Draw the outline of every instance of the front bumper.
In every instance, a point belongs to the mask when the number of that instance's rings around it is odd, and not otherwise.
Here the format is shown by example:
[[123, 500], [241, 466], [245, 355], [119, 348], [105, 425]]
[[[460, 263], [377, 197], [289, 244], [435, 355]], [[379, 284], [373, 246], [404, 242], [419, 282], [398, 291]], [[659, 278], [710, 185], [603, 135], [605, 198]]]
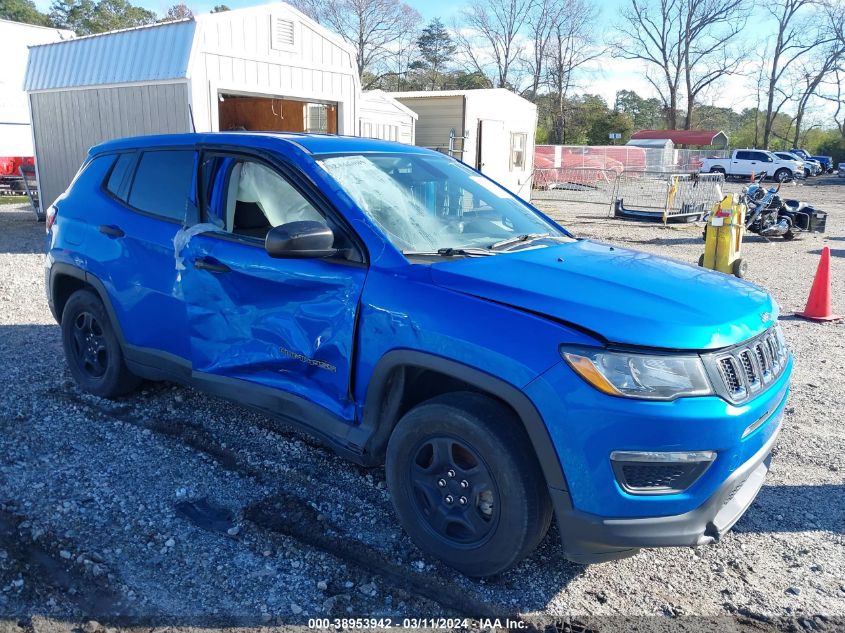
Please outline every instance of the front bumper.
[[570, 560], [580, 563], [593, 563], [622, 558], [635, 554], [642, 547], [699, 546], [715, 542], [737, 522], [754, 500], [762, 486], [769, 468], [772, 450], [780, 429], [782, 410], [779, 410], [767, 424], [775, 426], [775, 430], [755, 455], [733, 473], [703, 505], [686, 513], [668, 516], [633, 518], [606, 518], [576, 510], [572, 507], [569, 494], [565, 491], [551, 491], [566, 556]]

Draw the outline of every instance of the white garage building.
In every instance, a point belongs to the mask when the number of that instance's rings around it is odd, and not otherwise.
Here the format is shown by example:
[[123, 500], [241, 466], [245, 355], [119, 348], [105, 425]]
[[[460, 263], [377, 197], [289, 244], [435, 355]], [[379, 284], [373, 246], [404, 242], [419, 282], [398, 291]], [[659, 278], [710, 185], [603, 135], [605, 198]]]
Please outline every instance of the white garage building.
[[474, 90], [400, 92], [390, 94], [418, 115], [415, 144], [448, 153], [484, 173], [526, 200], [530, 198], [533, 174], [534, 141], [537, 124], [537, 109], [535, 104], [505, 89], [480, 89]]
[[338, 37], [287, 4], [275, 3], [256, 7], [203, 15], [186, 20], [90, 36], [31, 48], [25, 83], [32, 115], [34, 144], [42, 204], [49, 205], [67, 186], [91, 146], [108, 139], [143, 134], [220, 131], [236, 129], [357, 134], [360, 91], [354, 51]]

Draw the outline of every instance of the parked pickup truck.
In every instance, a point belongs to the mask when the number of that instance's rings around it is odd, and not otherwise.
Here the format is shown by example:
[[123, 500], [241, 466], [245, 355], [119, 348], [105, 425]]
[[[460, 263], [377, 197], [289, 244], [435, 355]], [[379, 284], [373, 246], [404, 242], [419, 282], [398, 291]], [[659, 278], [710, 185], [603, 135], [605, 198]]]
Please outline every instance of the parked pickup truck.
[[817, 161], [821, 164], [823, 171], [830, 174], [834, 172], [834, 164], [833, 157], [829, 156], [811, 156], [811, 159]]
[[782, 182], [791, 180], [802, 175], [797, 161], [784, 160], [765, 150], [743, 149], [733, 150], [731, 157], [723, 158], [708, 158], [703, 161], [700, 169], [700, 173], [721, 173], [728, 177], [746, 177], [756, 174], [765, 173], [767, 177]]
[[814, 176], [819, 175], [825, 172], [825, 168], [821, 161], [816, 157], [811, 156], [809, 152], [803, 149], [795, 148], [789, 150], [789, 152], [805, 162], [805, 167], [809, 170], [808, 176]]

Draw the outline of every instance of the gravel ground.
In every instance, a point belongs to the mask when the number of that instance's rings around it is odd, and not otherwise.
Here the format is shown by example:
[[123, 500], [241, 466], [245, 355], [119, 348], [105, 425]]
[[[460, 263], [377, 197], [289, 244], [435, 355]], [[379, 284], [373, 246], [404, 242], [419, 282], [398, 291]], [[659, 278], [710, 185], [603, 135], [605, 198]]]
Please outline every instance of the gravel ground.
[[[158, 630], [307, 625], [309, 618], [380, 617], [503, 616], [560, 631], [654, 629], [699, 631], [841, 630], [845, 613], [845, 427], [845, 323], [816, 324], [785, 316], [782, 327], [796, 358], [792, 393], [769, 479], [751, 509], [718, 546], [644, 552], [626, 560], [584, 567], [563, 560], [555, 528], [534, 555], [510, 573], [487, 581], [470, 580], [423, 556], [403, 533], [391, 509], [382, 471], [352, 466], [308, 438], [235, 405], [189, 389], [166, 384], [147, 384], [141, 393], [119, 402], [100, 400], [78, 390], [65, 367], [58, 328], [47, 310], [43, 288], [43, 228], [23, 206], [0, 206], [0, 527], [0, 633], [26, 631]], [[823, 244], [832, 247], [835, 309], [845, 312], [845, 182], [826, 177], [800, 187], [795, 194], [830, 212], [827, 236], [807, 236], [789, 243], [750, 236], [743, 249], [750, 263], [748, 278], [771, 291], [787, 314], [802, 309]], [[545, 210], [580, 235], [650, 251], [694, 263], [702, 251], [701, 227], [664, 228], [609, 219], [604, 209], [589, 205], [540, 203]]]

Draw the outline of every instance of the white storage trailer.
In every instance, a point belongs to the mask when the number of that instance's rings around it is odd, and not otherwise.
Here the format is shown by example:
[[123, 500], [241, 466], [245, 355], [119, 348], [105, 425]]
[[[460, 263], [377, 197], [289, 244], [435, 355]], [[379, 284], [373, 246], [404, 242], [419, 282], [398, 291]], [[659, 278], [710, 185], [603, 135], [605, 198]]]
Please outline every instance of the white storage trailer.
[[480, 89], [475, 90], [399, 92], [390, 95], [418, 114], [415, 144], [450, 154], [484, 173], [526, 200], [530, 199], [533, 171], [534, 141], [537, 123], [537, 109], [535, 104], [505, 89]]
[[190, 19], [101, 34], [31, 48], [25, 83], [32, 115], [36, 163], [43, 206], [48, 206], [64, 191], [92, 145], [110, 139], [134, 135], [235, 130], [302, 131], [347, 134], [356, 134], [360, 88], [354, 50], [337, 36], [285, 3], [272, 4], [199, 16]]
[[418, 116], [415, 112], [381, 90], [374, 90], [363, 92], [360, 102], [358, 135], [362, 137], [401, 142], [406, 144], [413, 145], [415, 141], [415, 129]]
[[0, 20], [0, 57], [2, 68], [0, 75], [0, 157], [29, 157], [34, 156], [27, 96], [23, 87], [29, 46], [70, 39], [75, 35], [70, 31], [4, 20]]

